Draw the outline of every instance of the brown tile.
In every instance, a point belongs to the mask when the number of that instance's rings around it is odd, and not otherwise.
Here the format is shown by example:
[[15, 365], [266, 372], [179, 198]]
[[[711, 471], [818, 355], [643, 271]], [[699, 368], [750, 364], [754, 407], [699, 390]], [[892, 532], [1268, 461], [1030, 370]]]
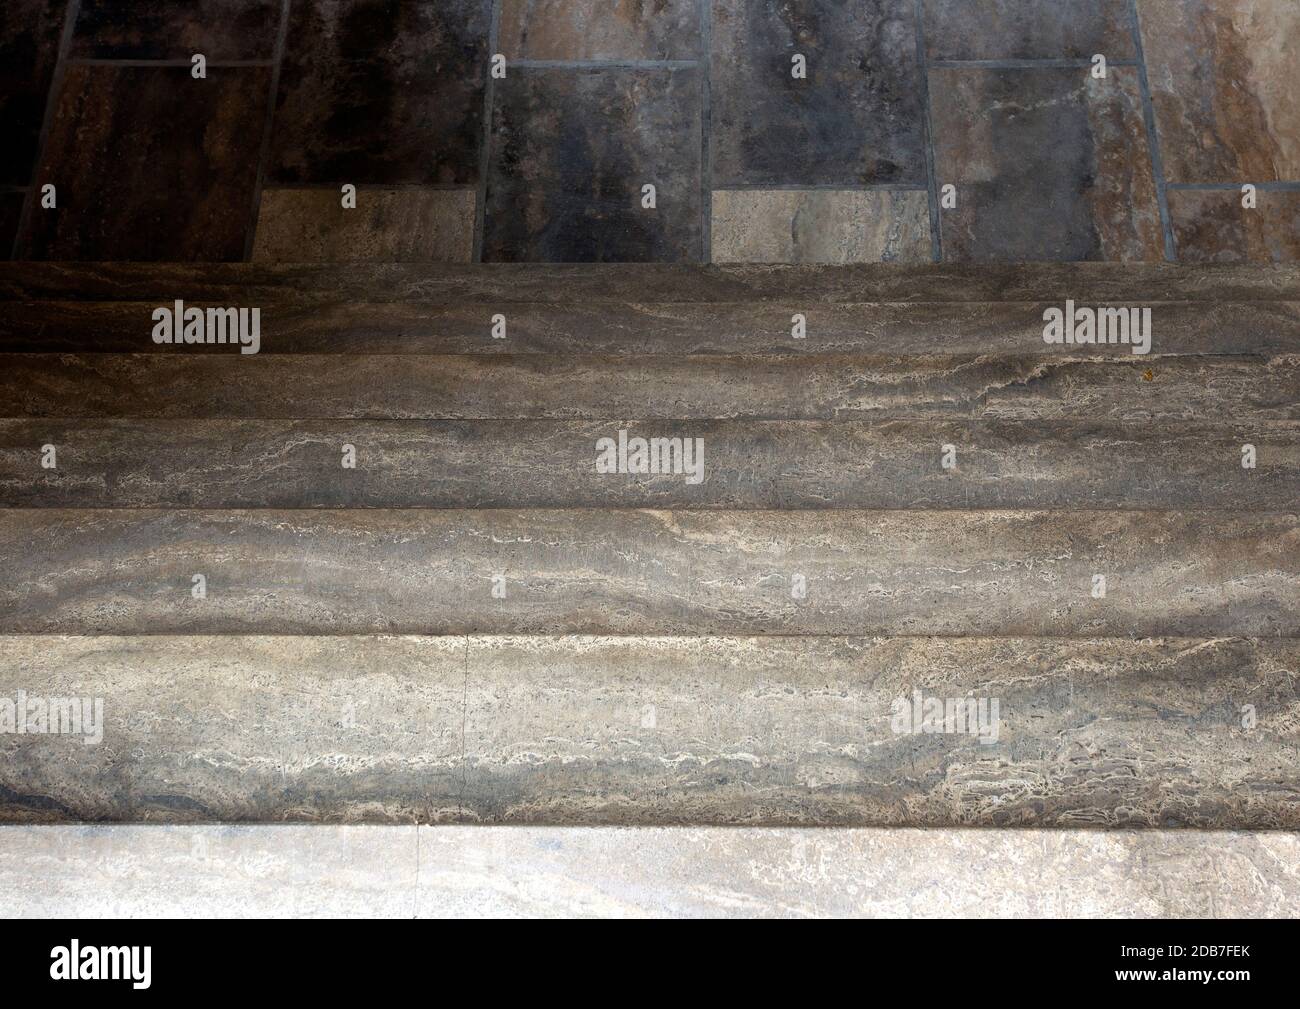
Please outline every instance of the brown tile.
[[267, 190], [263, 191], [253, 254], [254, 261], [287, 262], [468, 262], [472, 259], [476, 195], [473, 190], [432, 190], [407, 188], [392, 190], [360, 189], [355, 209], [343, 209], [341, 193], [337, 189]]
[[76, 65], [69, 68], [37, 181], [58, 186], [58, 209], [34, 211], [22, 238], [25, 256], [40, 259], [173, 261], [243, 259], [269, 91], [269, 70], [262, 68], [210, 68], [206, 80], [193, 80], [188, 67]]
[[699, 58], [701, 45], [700, 7], [698, 0], [586, 0], [502, 0], [500, 28], [500, 51], [510, 59], [571, 60], [618, 59], [662, 59], [685, 60]]
[[180, 59], [201, 52], [209, 61], [272, 59], [283, 6], [278, 0], [131, 0], [130, 4], [115, 0], [82, 0], [71, 51], [75, 58], [119, 59]]
[[1135, 56], [1128, 0], [936, 0], [925, 0], [925, 25], [928, 58], [950, 60], [1089, 58], [1100, 52], [1110, 60], [1131, 59]]
[[937, 183], [957, 186], [957, 208], [940, 210], [945, 260], [1023, 261], [1158, 260], [1164, 257], [1163, 237], [1136, 69], [1112, 67], [1106, 80], [1096, 80], [1083, 68], [985, 69], [933, 69], [930, 73]]
[[797, 263], [924, 262], [931, 259], [931, 236], [927, 192], [921, 191], [723, 190], [712, 193], [712, 249], [714, 262]]
[[57, 61], [58, 51], [67, 5], [66, 0], [4, 0], [0, 5], [0, 185], [27, 185], [38, 154], [37, 148], [48, 96]]
[[1300, 181], [1300, 2], [1286, 0], [1139, 0], [1142, 35], [1167, 182], [1179, 183]]
[[479, 175], [491, 0], [330, 0], [293, 4], [277, 104], [269, 179], [276, 183], [433, 184], [475, 184]]
[[1179, 260], [1187, 262], [1300, 262], [1300, 191], [1257, 190], [1255, 209], [1245, 209], [1242, 204], [1243, 194], [1238, 190], [1170, 190], [1168, 198]]
[[[713, 0], [711, 64], [713, 185], [842, 186], [883, 183], [916, 184], [926, 182], [921, 70], [918, 64], [914, 0], [873, 0], [869, 3], [827, 3], [822, 0], [784, 0], [780, 3], [758, 3], [753, 0]], [[806, 57], [807, 77], [801, 80], [791, 76], [795, 54]]]
[[[489, 261], [592, 262], [697, 262], [701, 257], [701, 80], [697, 69], [536, 69], [515, 71], [494, 90], [493, 143], [488, 183], [483, 259]], [[656, 186], [656, 208], [642, 208], [642, 186]]]

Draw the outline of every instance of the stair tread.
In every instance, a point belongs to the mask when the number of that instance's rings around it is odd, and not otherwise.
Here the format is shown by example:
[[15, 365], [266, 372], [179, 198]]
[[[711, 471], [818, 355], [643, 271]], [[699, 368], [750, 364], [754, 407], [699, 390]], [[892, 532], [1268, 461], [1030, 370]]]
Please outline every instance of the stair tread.
[[[114, 732], [98, 747], [77, 746], [65, 760], [41, 759], [35, 752], [0, 762], [0, 822], [96, 821], [451, 822], [590, 824], [823, 824], [941, 826], [1168, 826], [1297, 830], [1293, 733], [1277, 705], [1295, 705], [1300, 642], [1283, 639], [1059, 639], [556, 637], [16, 637], [0, 637], [0, 681], [20, 672], [30, 695], [101, 697]], [[927, 698], [980, 697], [999, 700], [998, 745], [981, 744], [970, 732], [908, 734], [893, 716], [914, 704], [916, 688]], [[1260, 724], [1246, 731], [1241, 710], [1256, 704]]]
[[[335, 508], [664, 508], [799, 509], [892, 508], [1224, 508], [1263, 511], [1300, 507], [1300, 421], [1126, 423], [1093, 421], [692, 421], [688, 422], [340, 420], [41, 419], [0, 421], [0, 501], [11, 507]], [[702, 481], [690, 484], [686, 474], [606, 474], [595, 471], [596, 443], [622, 430], [632, 437], [701, 438], [704, 446]], [[36, 464], [43, 444], [58, 445], [58, 470], [43, 470]], [[1247, 437], [1257, 450], [1257, 469], [1242, 469], [1241, 448]], [[357, 469], [342, 468], [342, 446], [355, 446]], [[942, 468], [944, 445], [956, 447], [956, 469]]]
[[[1300, 635], [1300, 513], [1025, 511], [311, 510], [33, 510], [0, 511], [0, 631], [27, 633], [497, 633], [876, 634], [1122, 636]], [[190, 597], [195, 573], [207, 578], [207, 598]], [[493, 576], [505, 577], [506, 598], [493, 597]], [[1093, 598], [1096, 574], [1107, 579], [1105, 598]], [[805, 598], [796, 594], [796, 576], [804, 578]]]
[[[491, 336], [492, 309], [471, 301], [446, 304], [350, 301], [307, 305], [269, 304], [261, 307], [260, 353], [479, 354], [589, 353], [622, 355], [868, 353], [919, 354], [1129, 354], [1126, 346], [1049, 345], [1042, 340], [1045, 309], [1061, 306], [1057, 302], [1027, 301], [944, 303], [854, 303], [658, 302], [518, 303], [506, 310], [506, 338]], [[153, 343], [155, 301], [34, 301], [8, 303], [0, 316], [0, 352], [157, 353], [232, 353], [228, 345]], [[1132, 307], [1152, 307], [1153, 355], [1300, 353], [1300, 301], [1181, 301], [1132, 303]], [[794, 340], [791, 322], [795, 311], [805, 316], [807, 336]], [[191, 299], [189, 307], [223, 307]]]
[[1300, 419], [1300, 356], [1167, 358], [1154, 363], [1131, 355], [1104, 360], [1070, 357], [911, 358], [818, 354], [780, 360], [762, 357], [660, 357], [413, 355], [395, 361], [383, 355], [18, 355], [0, 355], [0, 369], [11, 380], [0, 386], [0, 417], [47, 417], [555, 419], [812, 419], [927, 418], [1147, 420]]

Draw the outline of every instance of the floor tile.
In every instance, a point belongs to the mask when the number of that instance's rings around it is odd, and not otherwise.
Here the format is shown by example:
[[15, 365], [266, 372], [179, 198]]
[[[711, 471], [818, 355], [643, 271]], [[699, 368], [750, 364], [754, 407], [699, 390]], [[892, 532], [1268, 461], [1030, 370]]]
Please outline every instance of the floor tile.
[[54, 74], [66, 7], [66, 0], [5, 0], [0, 6], [0, 185], [27, 185], [38, 153], [37, 148], [51, 82]]
[[209, 61], [273, 59], [282, 6], [279, 0], [133, 0], [128, 5], [116, 0], [82, 0], [71, 52], [75, 58], [117, 59], [181, 59], [201, 52]]
[[[921, 87], [913, 0], [872, 0], [868, 3], [830, 4], [820, 0], [787, 0], [779, 4], [754, 3], [749, 0], [712, 0], [712, 63], [713, 185], [721, 187], [740, 185], [847, 185], [881, 183], [925, 183], [925, 173]], [[806, 57], [807, 79], [793, 78], [795, 54]]]
[[930, 71], [938, 185], [957, 186], [957, 209], [941, 209], [943, 253], [946, 260], [999, 260], [1004, 261], [1159, 260], [1165, 251], [1136, 70], [1112, 67], [1106, 80], [1096, 80], [1082, 68], [997, 70], [965, 68]]
[[795, 263], [924, 262], [931, 260], [931, 235], [927, 192], [921, 191], [723, 190], [712, 193], [712, 250], [714, 262]]
[[[701, 257], [701, 80], [697, 70], [547, 70], [517, 71], [496, 88], [483, 258], [489, 261], [693, 261]], [[655, 185], [656, 209], [642, 209], [642, 186]]]
[[1128, 0], [983, 0], [925, 0], [925, 26], [928, 58], [934, 60], [1055, 59], [1088, 59], [1101, 52], [1110, 60], [1131, 59], [1135, 56]]
[[1286, 0], [1139, 0], [1142, 34], [1167, 182], [1179, 183], [1300, 181], [1300, 2]]
[[278, 98], [269, 180], [280, 183], [428, 184], [435, 183], [474, 184], [479, 176], [491, 0], [413, 0], [399, 4], [376, 0], [333, 0], [293, 5]]
[[82, 65], [69, 68], [38, 179], [58, 186], [58, 210], [35, 210], [22, 238], [25, 259], [178, 261], [243, 259], [269, 90], [269, 71], [262, 68], [210, 68], [207, 80], [193, 80], [187, 67]]
[[1188, 262], [1300, 262], [1300, 191], [1257, 191], [1257, 207], [1247, 210], [1242, 205], [1242, 193], [1237, 190], [1171, 190], [1168, 196], [1179, 261]]
[[701, 41], [700, 0], [595, 0], [502, 0], [500, 28], [500, 51], [510, 59], [567, 60], [615, 59], [620, 60], [694, 60], [700, 57]]
[[286, 262], [369, 262], [392, 261], [425, 262], [469, 262], [472, 258], [476, 195], [473, 189], [433, 190], [414, 188], [358, 191], [356, 209], [343, 209], [339, 190], [332, 189], [265, 190], [262, 195], [253, 255], [255, 261]]
[[9, 259], [16, 234], [25, 197], [25, 193], [17, 192], [0, 193], [0, 260]]

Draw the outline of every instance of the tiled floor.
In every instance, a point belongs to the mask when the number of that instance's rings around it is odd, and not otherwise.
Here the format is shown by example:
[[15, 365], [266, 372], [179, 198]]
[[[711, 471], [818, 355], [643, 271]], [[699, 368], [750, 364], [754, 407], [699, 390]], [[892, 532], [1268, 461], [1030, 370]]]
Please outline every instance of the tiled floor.
[[[1297, 0], [656, 0], [136, 0], [6, 0], [0, 14], [0, 244], [20, 258], [140, 260], [765, 261], [787, 262], [1096, 260], [1293, 261], [1300, 258], [1300, 9]], [[342, 207], [343, 186], [357, 186], [356, 209]], [[206, 78], [191, 75], [194, 54], [207, 58]], [[41, 206], [44, 185], [55, 186], [55, 207]], [[1105, 77], [1095, 76], [1095, 56], [1106, 57]]]

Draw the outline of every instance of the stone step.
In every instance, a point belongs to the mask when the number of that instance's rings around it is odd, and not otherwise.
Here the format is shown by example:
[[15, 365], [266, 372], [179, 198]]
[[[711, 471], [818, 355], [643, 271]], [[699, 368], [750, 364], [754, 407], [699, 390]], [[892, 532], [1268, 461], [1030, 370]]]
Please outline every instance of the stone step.
[[[0, 631], [21, 633], [251, 633], [306, 634], [413, 633], [820, 634], [1080, 636], [1300, 636], [1300, 514], [1196, 511], [777, 511], [491, 510], [0, 510]], [[192, 596], [195, 575], [205, 578], [206, 597]]]
[[0, 417], [134, 417], [276, 419], [372, 418], [377, 419], [818, 419], [940, 418], [1126, 421], [1136, 424], [1159, 420], [1220, 421], [1300, 420], [1300, 356], [1170, 358], [1155, 363], [1132, 357], [1103, 361], [1071, 358], [902, 358], [812, 354], [790, 359], [727, 357], [632, 358], [519, 355], [411, 355], [396, 361], [390, 355], [17, 355], [0, 355]]
[[[1044, 340], [1045, 312], [1066, 308], [1060, 301], [830, 303], [789, 300], [785, 302], [593, 301], [488, 304], [465, 300], [447, 303], [350, 301], [308, 304], [252, 303], [236, 297], [237, 304], [259, 308], [259, 354], [585, 354], [638, 356], [735, 355], [797, 356], [811, 353], [899, 355], [1132, 356], [1132, 345], [1049, 344]], [[154, 311], [160, 307], [174, 308], [174, 301], [9, 301], [0, 317], [0, 353], [232, 353], [228, 345], [154, 343]], [[1151, 360], [1168, 355], [1267, 355], [1300, 352], [1300, 300], [1134, 302], [1124, 307], [1151, 309]], [[183, 306], [202, 309], [230, 307], [191, 299]], [[499, 339], [492, 334], [498, 313], [506, 322]], [[794, 337], [796, 315], [803, 317], [803, 338]]]
[[[104, 730], [97, 746], [66, 735], [0, 735], [0, 821], [258, 822], [1010, 826], [1300, 829], [1294, 759], [1300, 643], [1293, 639], [1158, 639], [766, 637], [147, 637], [0, 637], [0, 696], [89, 698], [102, 700], [102, 723], [81, 724], [82, 735]], [[956, 719], [958, 699], [977, 700], [975, 734]], [[926, 713], [933, 698], [953, 708], [952, 732]]]
[[[1287, 510], [1300, 506], [1300, 421], [1253, 421], [1240, 423], [1029, 421], [618, 421], [60, 420], [0, 420], [0, 500], [15, 508], [420, 508], [975, 509], [1234, 509], [1242, 512]], [[668, 458], [683, 463], [679, 473], [598, 473], [598, 442], [622, 431], [630, 438], [678, 438]], [[55, 444], [57, 469], [41, 469], [42, 445]], [[680, 450], [694, 438], [691, 464], [702, 466], [693, 477]], [[1243, 468], [1243, 445], [1255, 446], [1255, 469]], [[342, 467], [346, 445], [355, 447], [356, 469]], [[945, 446], [954, 447], [954, 468], [944, 468]]]

